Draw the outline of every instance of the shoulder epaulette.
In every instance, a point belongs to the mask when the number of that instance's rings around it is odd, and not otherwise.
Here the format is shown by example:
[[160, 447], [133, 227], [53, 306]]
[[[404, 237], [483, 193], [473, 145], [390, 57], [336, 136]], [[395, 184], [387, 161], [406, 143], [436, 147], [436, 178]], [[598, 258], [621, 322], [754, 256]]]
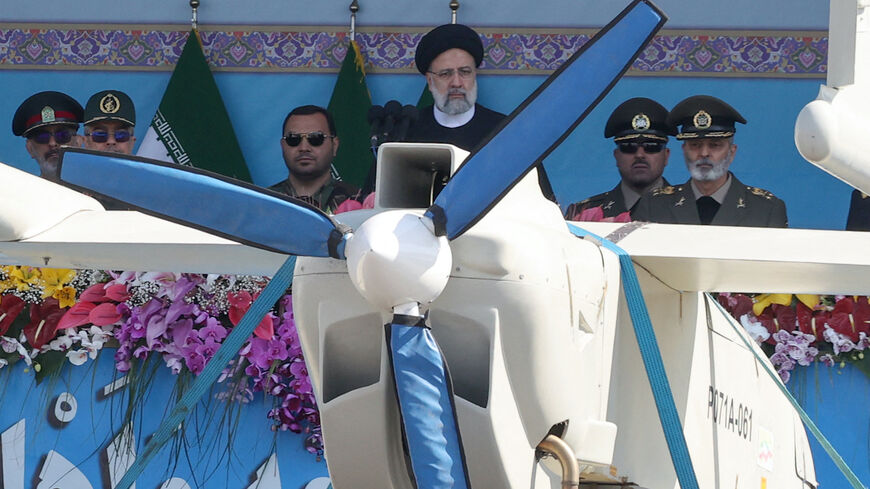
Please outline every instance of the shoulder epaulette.
[[652, 190], [652, 196], [667, 195], [672, 195], [677, 191], [682, 189], [680, 188], [676, 188], [672, 186], [665, 186]]
[[752, 194], [762, 197], [768, 200], [770, 200], [775, 197], [772, 193], [766, 190], [757, 187], [747, 186], [747, 190]]

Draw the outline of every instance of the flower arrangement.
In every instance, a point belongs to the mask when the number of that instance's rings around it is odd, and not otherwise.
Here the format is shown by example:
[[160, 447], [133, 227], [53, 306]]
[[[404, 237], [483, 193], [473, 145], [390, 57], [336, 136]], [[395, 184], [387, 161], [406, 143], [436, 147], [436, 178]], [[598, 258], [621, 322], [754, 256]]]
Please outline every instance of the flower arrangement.
[[[175, 273], [146, 273], [36, 268], [24, 266], [1, 266], [0, 271], [0, 368], [16, 361], [23, 361], [36, 372], [37, 381], [57, 371], [67, 363], [81, 365], [96, 357], [105, 346], [113, 346], [115, 367], [121, 374], [130, 371], [132, 363], [156, 354], [175, 375], [184, 372], [198, 375], [268, 282], [266, 277]], [[274, 422], [273, 429], [305, 433], [306, 450], [321, 457], [322, 443], [319, 416], [294, 321], [291, 298], [288, 293], [280, 299], [272, 311], [266, 315], [218, 381], [227, 387], [218, 397], [242, 403], [250, 401], [258, 391], [273, 399], [273, 408], [265, 415]]]
[[798, 365], [805, 366], [818, 362], [831, 367], [838, 365], [842, 367], [849, 361], [870, 376], [870, 362], [864, 352], [870, 345], [870, 300], [865, 296], [833, 296], [774, 294], [762, 294], [754, 295], [727, 293], [720, 293], [717, 298], [720, 304], [737, 319], [766, 352], [784, 382], [789, 382], [791, 372]]

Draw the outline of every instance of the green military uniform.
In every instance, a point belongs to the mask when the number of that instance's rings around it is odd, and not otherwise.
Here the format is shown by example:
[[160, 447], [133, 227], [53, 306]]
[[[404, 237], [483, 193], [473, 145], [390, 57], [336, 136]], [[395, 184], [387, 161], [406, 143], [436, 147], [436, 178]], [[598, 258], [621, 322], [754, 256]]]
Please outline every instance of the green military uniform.
[[269, 190], [275, 191], [303, 201], [320, 209], [328, 214], [332, 214], [345, 200], [349, 199], [362, 200], [361, 190], [353, 185], [346, 182], [336, 180], [330, 176], [330, 179], [316, 192], [310, 196], [299, 196], [288, 180], [284, 180], [276, 184], [269, 187]]
[[[711, 223], [713, 225], [763, 227], [787, 227], [786, 208], [784, 202], [765, 190], [756, 187], [746, 186], [731, 173], [731, 183], [729, 189]], [[672, 224], [702, 224], [695, 201], [695, 197], [690, 180], [684, 184], [677, 186], [668, 186], [654, 190], [643, 197], [632, 214], [633, 220]]]
[[[576, 220], [583, 211], [597, 207], [601, 207], [604, 218], [615, 217], [630, 210], [626, 208], [625, 201], [625, 196], [623, 192], [621, 184], [617, 184], [615, 188], [609, 191], [592, 196], [582, 201], [570, 204], [565, 213], [565, 217], [569, 220]], [[662, 179], [664, 186], [669, 186], [667, 180]]]
[[[668, 182], [661, 177], [662, 165], [647, 182], [638, 181], [636, 176], [631, 175], [632, 169], [622, 167], [620, 161], [627, 157], [634, 158], [640, 147], [645, 148], [637, 161], [642, 161], [665, 149], [669, 136], [676, 135], [676, 128], [667, 123], [668, 110], [653, 99], [641, 97], [634, 97], [620, 104], [611, 114], [606, 123], [604, 130], [604, 138], [612, 138], [616, 145], [615, 156], [619, 151], [623, 156], [617, 158], [617, 166], [625, 182], [634, 182], [625, 184], [632, 199], [641, 196], [631, 190], [638, 186], [647, 189], [656, 186], [668, 186]], [[566, 219], [577, 220], [583, 211], [597, 207], [601, 207], [604, 219], [614, 217], [629, 211], [626, 202], [626, 194], [621, 181], [614, 189], [569, 205], [565, 213]]]

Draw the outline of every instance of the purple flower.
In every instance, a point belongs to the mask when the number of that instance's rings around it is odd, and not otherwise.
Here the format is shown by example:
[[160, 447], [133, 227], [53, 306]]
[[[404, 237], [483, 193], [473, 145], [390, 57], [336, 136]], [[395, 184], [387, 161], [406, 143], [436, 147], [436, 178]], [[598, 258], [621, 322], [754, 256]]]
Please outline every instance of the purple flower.
[[209, 316], [206, 320], [206, 326], [198, 331], [199, 337], [204, 340], [211, 339], [218, 342], [225, 338], [228, 333], [226, 328], [215, 318]]

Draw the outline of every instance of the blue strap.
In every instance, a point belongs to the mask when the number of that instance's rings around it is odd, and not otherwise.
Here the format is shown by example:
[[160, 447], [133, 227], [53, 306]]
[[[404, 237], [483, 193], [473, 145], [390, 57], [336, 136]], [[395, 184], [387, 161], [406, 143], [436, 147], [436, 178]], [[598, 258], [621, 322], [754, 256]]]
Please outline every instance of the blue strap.
[[250, 337], [261, 320], [284, 293], [292, 281], [296, 259], [296, 256], [290, 256], [276, 273], [254, 302], [240, 322], [230, 333], [213, 357], [207, 364], [164, 421], [114, 489], [129, 489], [148, 464], [165, 444], [191, 411], [193, 407], [212, 386], [231, 359], [236, 356], [246, 340]]
[[578, 237], [590, 237], [599, 242], [602, 246], [618, 255], [620, 263], [624, 291], [641, 355], [648, 377], [665, 437], [681, 489], [695, 489], [699, 487], [685, 439], [681, 423], [677, 412], [652, 325], [632, 261], [629, 254], [612, 242], [587, 231], [569, 222], [569, 230]]
[[[768, 361], [763, 360], [756, 350], [748, 341], [744, 334], [738, 330], [735, 321], [731, 320], [728, 322], [738, 335], [746, 346], [755, 356], [759, 363], [767, 373], [774, 381], [778, 388], [789, 401], [798, 413], [801, 419], [818, 441], [844, 476], [854, 489], [866, 489], [866, 486], [862, 483], [821, 431], [785, 386], [778, 375], [770, 368]], [[730, 318], [732, 316], [724, 310], [719, 302], [708, 295], [708, 302], [713, 302], [725, 316]]]
[[391, 363], [411, 463], [412, 475], [419, 489], [466, 489], [470, 487], [454, 408], [449, 376], [442, 354], [429, 329], [418, 325], [398, 324], [394, 322], [388, 326]]

